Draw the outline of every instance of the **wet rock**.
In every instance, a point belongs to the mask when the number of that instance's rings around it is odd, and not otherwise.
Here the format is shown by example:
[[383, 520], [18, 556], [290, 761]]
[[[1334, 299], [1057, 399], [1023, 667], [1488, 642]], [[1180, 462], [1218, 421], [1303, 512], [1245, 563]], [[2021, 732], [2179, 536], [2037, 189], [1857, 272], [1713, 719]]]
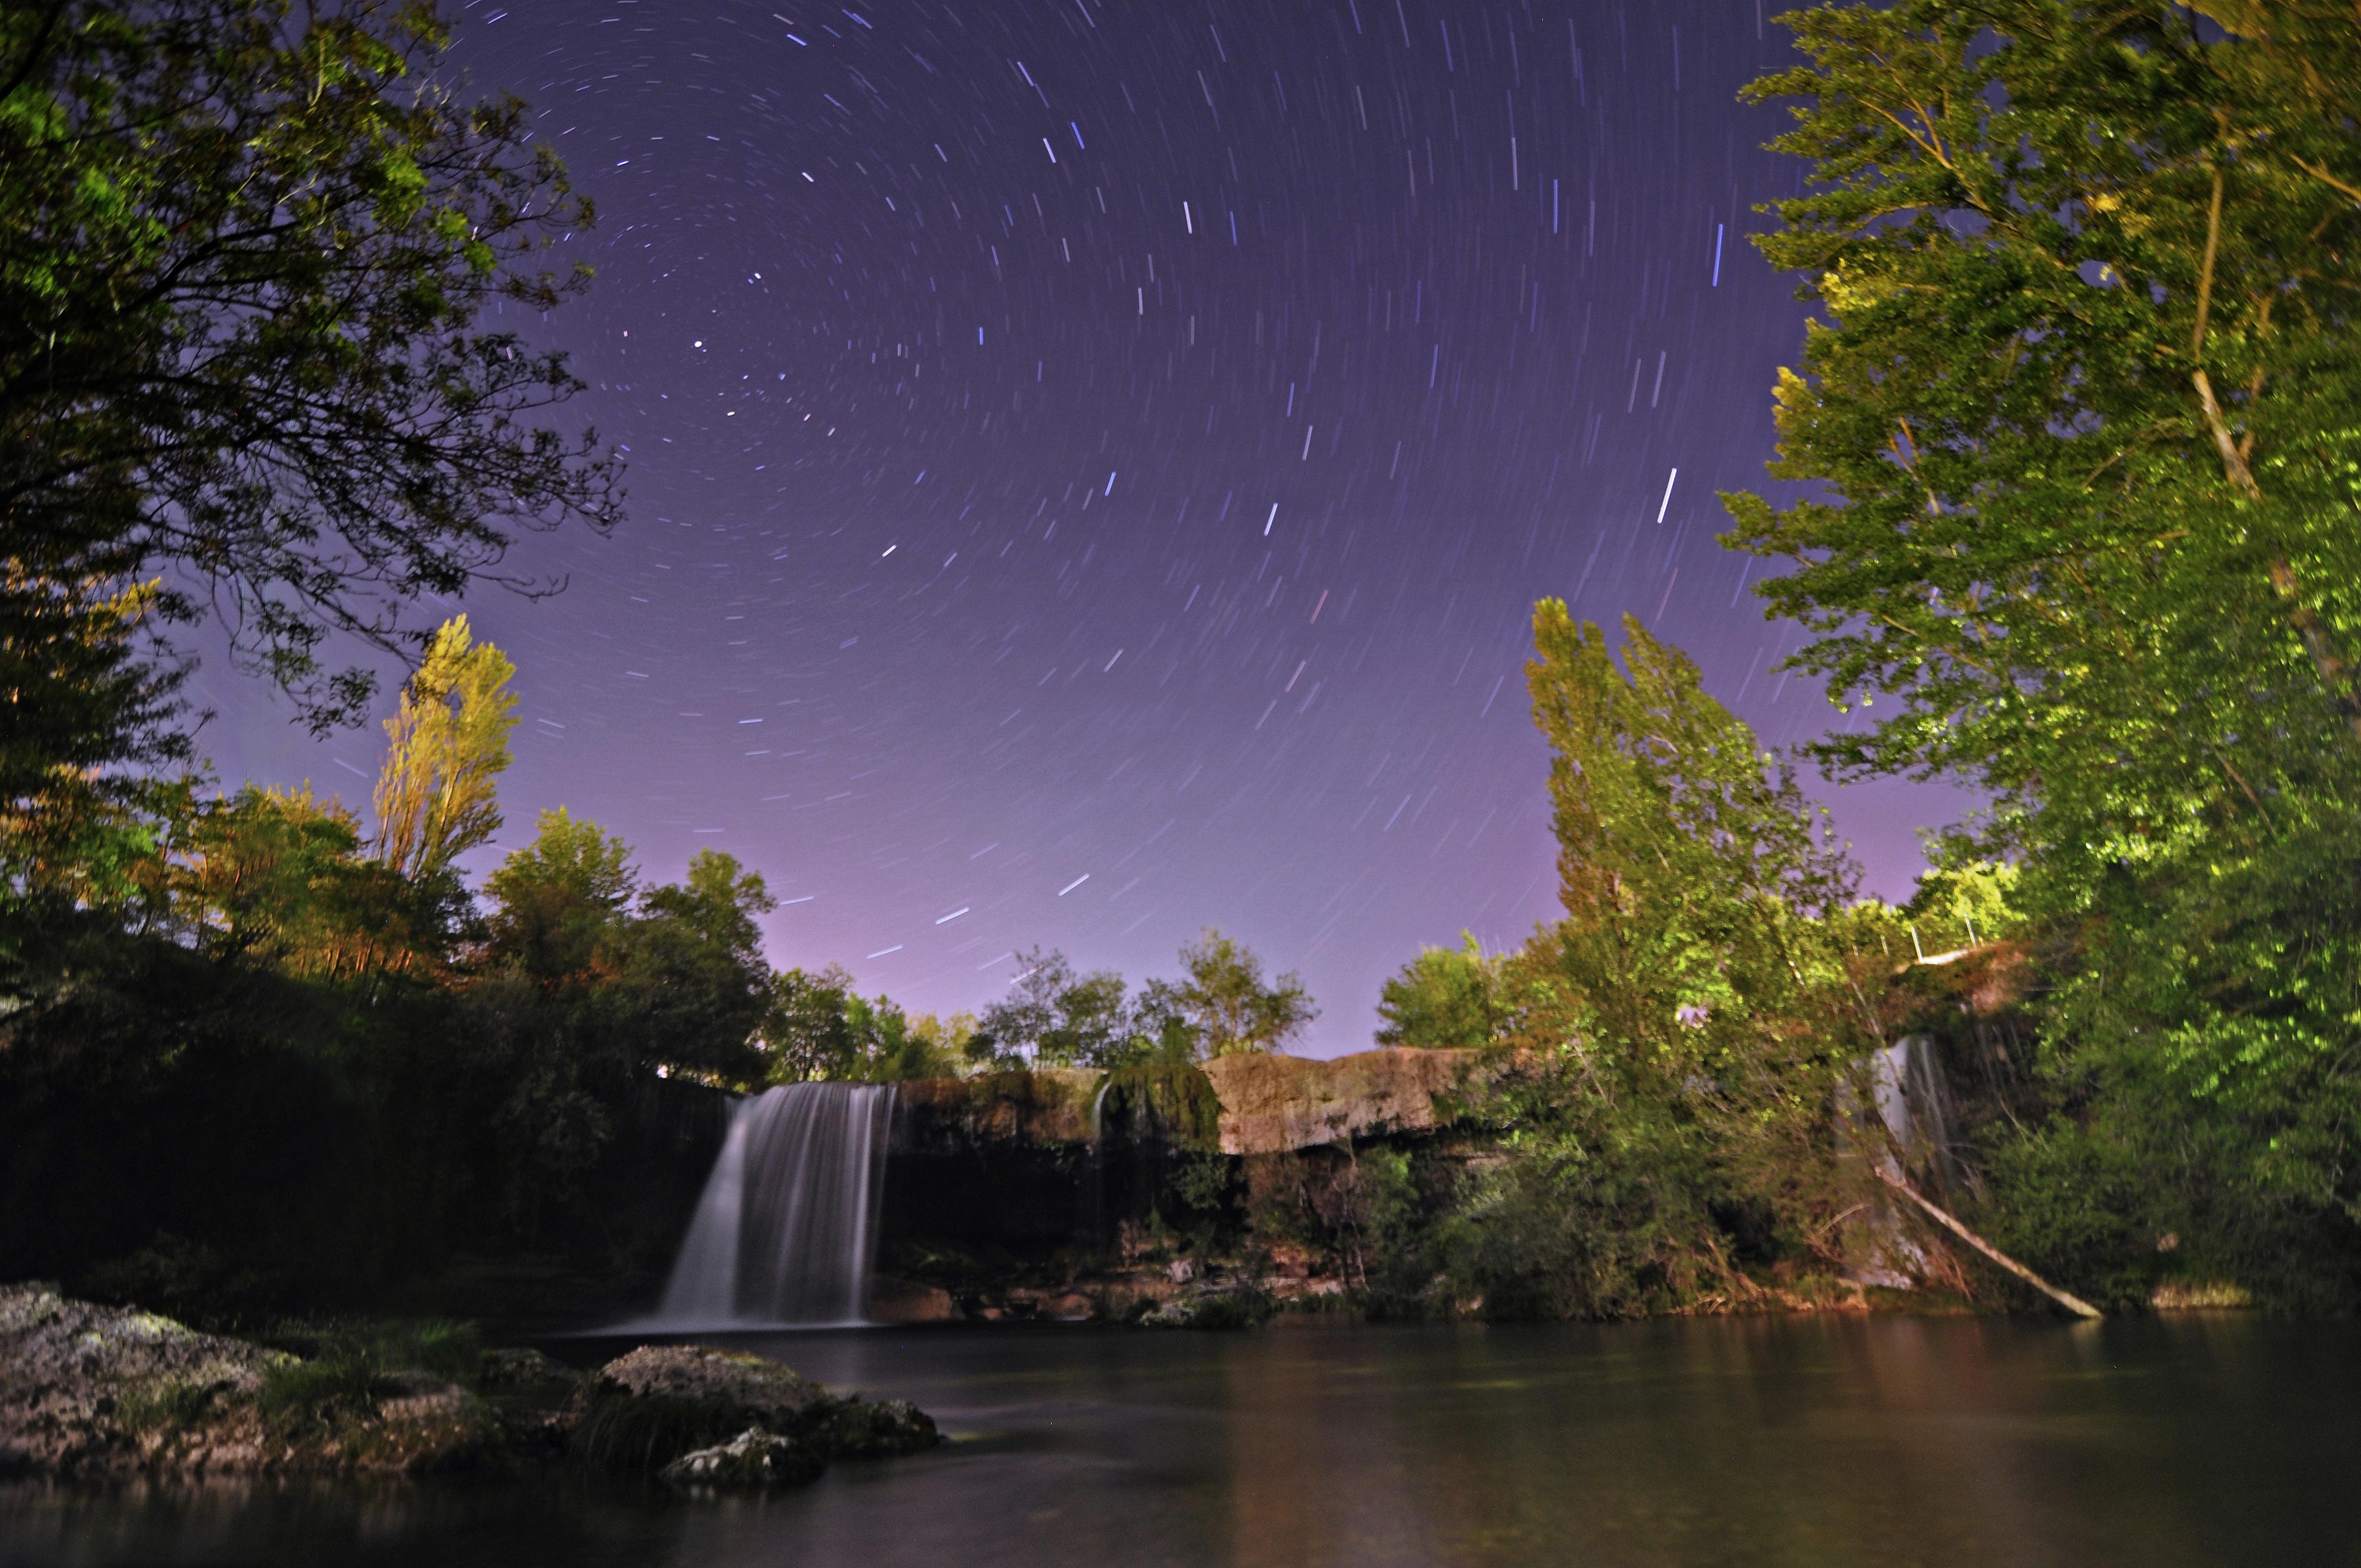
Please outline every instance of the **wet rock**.
[[665, 1465], [659, 1474], [664, 1482], [678, 1489], [752, 1492], [806, 1484], [817, 1478], [825, 1467], [822, 1456], [804, 1442], [752, 1426], [728, 1442], [695, 1451]]
[[929, 1447], [941, 1441], [931, 1419], [905, 1401], [873, 1401], [836, 1393], [776, 1362], [753, 1354], [695, 1345], [642, 1347], [601, 1367], [577, 1398], [574, 1436], [577, 1452], [609, 1467], [660, 1471], [676, 1460], [735, 1441], [750, 1430], [793, 1439], [818, 1459], [899, 1455]]
[[873, 1401], [853, 1397], [840, 1399], [811, 1429], [820, 1449], [832, 1458], [875, 1458], [901, 1456], [928, 1450], [942, 1442], [934, 1420], [910, 1402], [902, 1400]]
[[916, 1080], [898, 1085], [891, 1148], [894, 1153], [965, 1152], [979, 1146], [1018, 1144], [1032, 1146], [1084, 1146], [1094, 1142], [1098, 1133], [1094, 1113], [1104, 1073], [1086, 1069], [1043, 1069], [1036, 1070], [983, 1074], [972, 1078]]

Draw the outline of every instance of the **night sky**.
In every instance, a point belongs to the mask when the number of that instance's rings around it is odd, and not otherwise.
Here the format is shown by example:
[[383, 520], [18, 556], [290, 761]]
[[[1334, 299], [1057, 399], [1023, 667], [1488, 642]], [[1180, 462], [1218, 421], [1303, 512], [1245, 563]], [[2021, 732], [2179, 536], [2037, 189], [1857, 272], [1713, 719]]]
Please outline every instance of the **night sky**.
[[[855, 9], [708, 0], [479, 0], [463, 9], [457, 59], [475, 85], [522, 94], [599, 210], [597, 230], [567, 246], [599, 270], [592, 293], [526, 331], [567, 350], [591, 389], [569, 408], [628, 453], [631, 521], [613, 537], [536, 537], [510, 564], [570, 582], [542, 601], [486, 589], [465, 608], [519, 663], [520, 726], [500, 844], [470, 859], [485, 870], [558, 803], [627, 837], [649, 874], [675, 878], [697, 847], [726, 849], [763, 872], [784, 905], [766, 924], [774, 964], [838, 963], [915, 1011], [981, 1006], [1037, 942], [1142, 980], [1210, 923], [1304, 977], [1324, 1013], [1300, 1049], [1324, 1056], [1367, 1047], [1380, 981], [1424, 944], [1512, 945], [1557, 911], [1543, 751], [1521, 690], [1532, 600], [1556, 594], [1603, 624], [1629, 611], [1697, 658], [1712, 690], [1779, 745], [1845, 721], [1807, 682], [1767, 673], [1795, 639], [1741, 589], [1757, 565], [1720, 549], [1718, 489], [1763, 485], [1774, 367], [1797, 357], [1805, 310], [1746, 243], [1757, 203], [1795, 192], [1801, 166], [1760, 150], [1784, 116], [1733, 103], [1741, 84], [1787, 57], [1757, 1], [1521, 5], [1395, 0], [893, 0]], [[382, 738], [374, 728], [312, 746], [265, 692], [212, 665], [206, 751], [225, 780], [306, 778], [364, 805]], [[1898, 785], [1823, 791], [1880, 892], [1904, 894], [1920, 864], [1912, 827], [1957, 814], [1958, 796]]]

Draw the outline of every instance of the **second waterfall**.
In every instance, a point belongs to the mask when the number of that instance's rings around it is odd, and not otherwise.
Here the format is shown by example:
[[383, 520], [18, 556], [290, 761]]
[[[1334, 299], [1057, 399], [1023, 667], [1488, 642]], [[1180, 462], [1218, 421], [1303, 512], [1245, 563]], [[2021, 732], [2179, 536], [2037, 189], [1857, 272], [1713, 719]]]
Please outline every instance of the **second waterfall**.
[[878, 1226], [894, 1097], [891, 1086], [808, 1083], [774, 1088], [738, 1106], [666, 1288], [659, 1317], [685, 1328], [745, 1324], [833, 1324], [857, 1322], [863, 1317]]

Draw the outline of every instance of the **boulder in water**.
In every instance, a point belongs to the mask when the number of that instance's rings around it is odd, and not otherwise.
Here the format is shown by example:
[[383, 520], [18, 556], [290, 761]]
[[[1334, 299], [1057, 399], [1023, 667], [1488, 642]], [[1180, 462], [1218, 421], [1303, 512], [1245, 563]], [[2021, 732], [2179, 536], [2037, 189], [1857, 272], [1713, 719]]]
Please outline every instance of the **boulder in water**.
[[832, 1458], [894, 1458], [920, 1452], [939, 1444], [941, 1437], [932, 1419], [907, 1400], [872, 1401], [853, 1395], [840, 1399], [814, 1427], [822, 1447]]
[[823, 1470], [825, 1460], [811, 1446], [798, 1440], [751, 1426], [729, 1442], [695, 1451], [664, 1466], [659, 1476], [666, 1484], [683, 1490], [761, 1491], [814, 1481]]
[[882, 1457], [919, 1452], [941, 1441], [932, 1420], [905, 1401], [873, 1401], [837, 1394], [777, 1362], [753, 1354], [697, 1345], [643, 1346], [607, 1365], [588, 1383], [577, 1404], [573, 1442], [579, 1453], [613, 1467], [662, 1471], [676, 1460], [734, 1442], [751, 1429], [796, 1441], [818, 1459]]

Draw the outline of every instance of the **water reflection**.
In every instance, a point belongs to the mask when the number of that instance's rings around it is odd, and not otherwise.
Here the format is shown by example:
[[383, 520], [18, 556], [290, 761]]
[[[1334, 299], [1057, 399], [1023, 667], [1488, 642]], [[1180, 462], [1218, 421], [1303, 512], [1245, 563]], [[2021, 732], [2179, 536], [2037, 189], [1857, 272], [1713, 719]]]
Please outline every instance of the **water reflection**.
[[0, 1562], [34, 1563], [565, 1563], [574, 1568], [769, 1564], [1234, 1564], [1240, 1568], [1356, 1564], [1817, 1565], [2361, 1563], [2353, 1498], [2361, 1493], [2361, 1337], [2352, 1328], [2205, 1317], [2080, 1325], [1973, 1321], [1758, 1320], [1584, 1328], [1288, 1328], [1237, 1337], [994, 1327], [750, 1337], [742, 1340], [824, 1379], [919, 1399], [960, 1440], [918, 1460], [840, 1466], [814, 1489], [764, 1500], [692, 1506], [609, 1495], [574, 1479], [528, 1486], [262, 1487], [81, 1498], [21, 1487], [0, 1491]]

